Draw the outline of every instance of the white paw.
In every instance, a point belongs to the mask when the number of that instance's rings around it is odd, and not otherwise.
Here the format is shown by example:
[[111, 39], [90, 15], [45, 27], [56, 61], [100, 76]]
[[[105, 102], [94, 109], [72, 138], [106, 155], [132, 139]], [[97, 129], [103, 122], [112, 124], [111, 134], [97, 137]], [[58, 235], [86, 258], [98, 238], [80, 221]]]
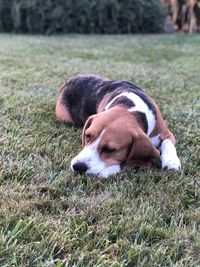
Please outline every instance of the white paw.
[[161, 155], [162, 167], [164, 169], [171, 170], [180, 171], [181, 169], [181, 164], [179, 158], [175, 155], [171, 156], [173, 155], [166, 154], [165, 155]]

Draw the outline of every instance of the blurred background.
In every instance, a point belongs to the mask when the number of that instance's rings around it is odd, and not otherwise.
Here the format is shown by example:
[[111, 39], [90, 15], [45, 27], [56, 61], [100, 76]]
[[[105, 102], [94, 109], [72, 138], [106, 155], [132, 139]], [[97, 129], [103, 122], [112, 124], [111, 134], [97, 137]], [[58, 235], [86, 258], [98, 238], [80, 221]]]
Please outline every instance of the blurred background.
[[47, 0], [43, 1], [39, 0], [0, 0], [0, 32], [33, 33], [47, 34], [62, 33], [103, 33], [107, 34], [130, 33], [159, 33], [164, 32], [168, 33], [179, 32], [185, 32], [189, 33], [200, 32], [200, 0], [111, 0]]

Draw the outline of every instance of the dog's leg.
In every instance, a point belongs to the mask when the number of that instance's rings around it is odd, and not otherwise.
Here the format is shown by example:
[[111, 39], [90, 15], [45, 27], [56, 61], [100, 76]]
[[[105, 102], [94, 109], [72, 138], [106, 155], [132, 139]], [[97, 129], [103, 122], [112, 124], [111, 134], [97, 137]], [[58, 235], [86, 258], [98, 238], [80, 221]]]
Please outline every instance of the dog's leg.
[[195, 25], [197, 25], [195, 16], [193, 11], [191, 11], [190, 15], [190, 19], [189, 32], [190, 34], [196, 32], [197, 26]]
[[173, 141], [172, 141], [169, 139], [171, 138], [163, 140], [163, 141], [159, 149], [161, 153], [161, 156], [160, 156], [162, 164], [162, 168], [165, 169], [169, 169], [173, 170], [178, 171], [181, 169], [181, 164], [179, 159], [177, 155], [176, 149]]
[[172, 15], [172, 20], [174, 24], [175, 26], [176, 24], [178, 13], [178, 5], [177, 0], [171, 0]]
[[194, 32], [196, 32], [196, 18], [194, 12], [194, 6], [196, 1], [194, 0], [188, 0], [189, 10], [189, 32], [190, 34]]
[[62, 104], [61, 100], [62, 96], [63, 95], [60, 95], [57, 101], [55, 110], [56, 116], [59, 121], [63, 121], [65, 123], [69, 123], [69, 124], [73, 123], [73, 121], [69, 112], [66, 106]]

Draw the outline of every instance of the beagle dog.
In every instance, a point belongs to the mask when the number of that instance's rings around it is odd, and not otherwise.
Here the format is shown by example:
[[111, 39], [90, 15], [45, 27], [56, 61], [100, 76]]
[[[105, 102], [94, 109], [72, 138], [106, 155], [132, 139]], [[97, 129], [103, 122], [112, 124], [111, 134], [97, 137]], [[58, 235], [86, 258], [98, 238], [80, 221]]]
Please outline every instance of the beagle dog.
[[179, 172], [181, 166], [180, 161], [177, 155], [175, 145], [175, 138], [168, 128], [156, 103], [141, 89], [132, 83], [125, 81], [111, 80], [95, 75], [88, 75], [80, 74], [72, 77], [63, 85], [60, 91], [55, 110], [57, 119], [66, 123], [71, 123], [77, 126], [83, 126], [82, 140], [83, 148], [79, 154], [71, 161], [71, 169], [80, 173], [94, 174], [100, 177], [107, 177], [120, 171], [122, 164], [150, 167], [151, 163], [150, 158], [155, 157], [161, 159], [163, 169], [171, 169]]

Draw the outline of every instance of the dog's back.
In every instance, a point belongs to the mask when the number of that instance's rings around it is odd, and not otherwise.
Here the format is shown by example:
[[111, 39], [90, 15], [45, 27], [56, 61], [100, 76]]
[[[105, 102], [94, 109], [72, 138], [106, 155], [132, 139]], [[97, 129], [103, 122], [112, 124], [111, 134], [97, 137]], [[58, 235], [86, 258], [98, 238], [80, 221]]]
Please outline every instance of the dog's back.
[[[60, 100], [62, 105], [67, 108], [73, 121], [76, 126], [83, 126], [88, 117], [96, 113], [100, 103], [105, 96], [108, 95], [107, 103], [114, 99], [118, 95], [124, 92], [132, 92], [137, 95], [148, 105], [150, 109], [154, 111], [154, 106], [151, 101], [150, 97], [148, 97], [142, 89], [131, 83], [126, 81], [118, 81], [106, 79], [96, 75], [75, 75], [65, 83], [61, 90], [61, 96]], [[132, 103], [128, 102], [126, 98], [122, 99], [122, 98], [112, 104], [113, 105], [119, 104], [119, 100], [121, 101], [120, 105], [124, 105], [128, 107], [129, 104], [133, 105]]]

